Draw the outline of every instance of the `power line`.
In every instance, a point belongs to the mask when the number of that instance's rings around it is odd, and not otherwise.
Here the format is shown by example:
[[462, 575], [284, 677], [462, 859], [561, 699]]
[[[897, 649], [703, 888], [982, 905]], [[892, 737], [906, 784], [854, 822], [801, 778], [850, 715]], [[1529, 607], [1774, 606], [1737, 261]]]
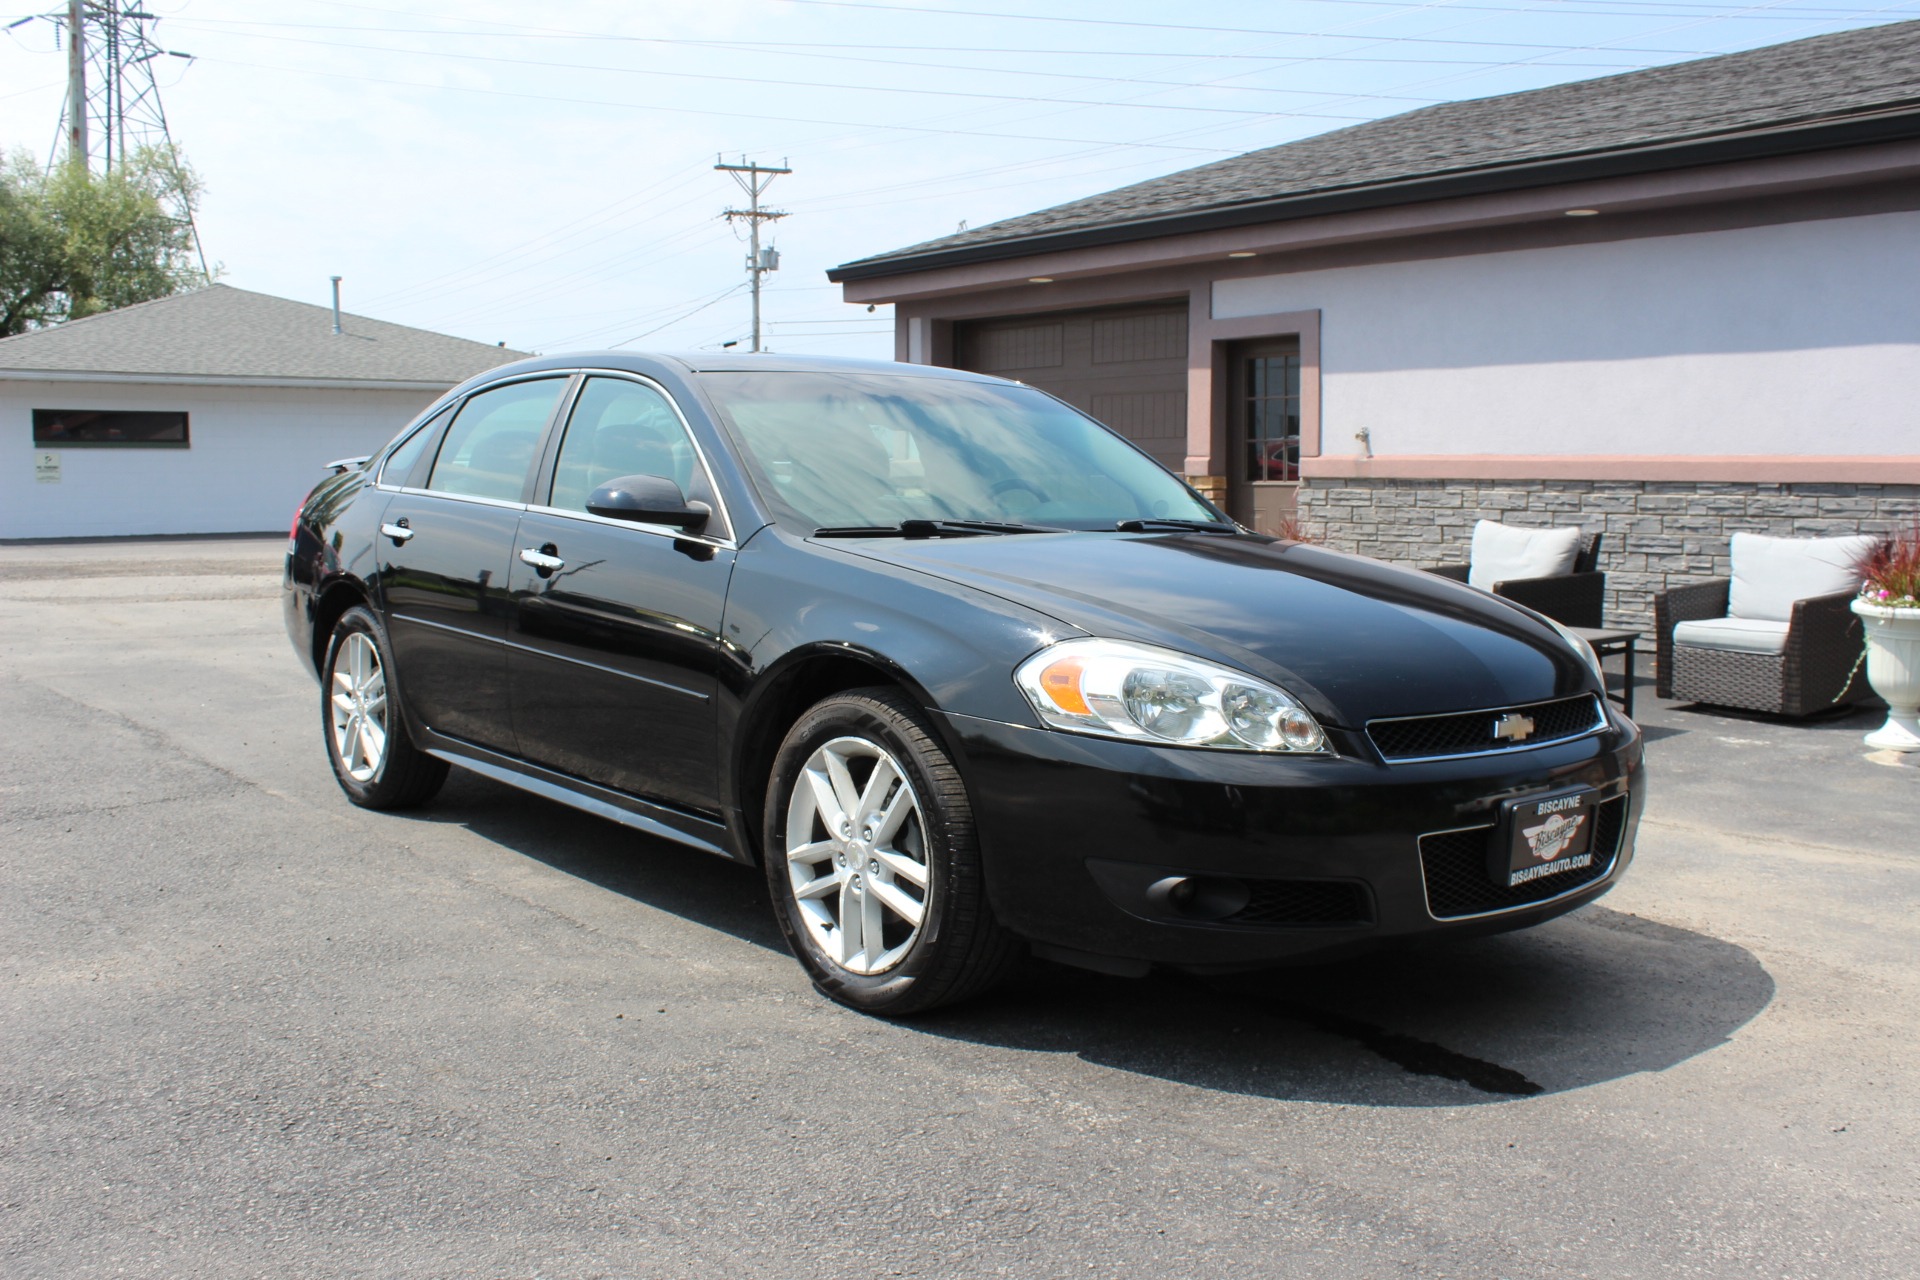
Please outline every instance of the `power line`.
[[[593, 71], [658, 79], [683, 79], [773, 87], [962, 98], [1013, 103], [1192, 112], [1258, 117], [1285, 116], [1359, 122], [1366, 117], [1305, 112], [1174, 104], [1148, 104], [904, 86], [820, 82], [557, 61], [313, 39], [305, 37], [252, 34], [241, 38], [334, 48], [360, 50], [571, 71]], [[1114, 83], [1130, 83], [1125, 77], [1078, 77]], [[1189, 88], [1176, 82], [1142, 82]], [[1343, 96], [1368, 98], [1376, 95], [1352, 94]], [[1265, 92], [1314, 92], [1261, 89]]]
[[742, 289], [748, 287], [744, 282], [732, 286], [686, 313], [644, 332], [612, 345], [618, 348], [652, 335], [679, 323], [727, 298], [736, 294]]
[[[1264, 28], [1223, 27], [1041, 14], [1031, 14], [884, 4], [869, 0], [781, 0], [789, 4], [886, 12], [915, 17], [929, 15], [980, 18], [998, 22], [1015, 21], [1235, 35], [1280, 36], [1299, 38], [1343, 38], [1310, 31]], [[1380, 38], [1414, 44], [1472, 45], [1481, 47], [1556, 50], [1565, 46], [1505, 41], [1451, 40], [1435, 37], [1397, 36]], [[1616, 51], [1674, 56], [1702, 56], [1704, 51], [1632, 47]]]
[[[201, 55], [199, 60], [274, 72], [410, 88], [432, 92], [452, 92], [575, 105], [708, 116], [765, 123], [765, 113], [722, 111], [688, 106], [683, 103], [655, 104], [479, 88], [461, 85], [429, 83]], [[783, 123], [825, 125], [830, 127], [936, 135], [1077, 144], [1098, 147], [1134, 147], [1187, 152], [1211, 152], [1222, 156], [1240, 153], [1238, 149], [1185, 145], [1179, 146], [1130, 141], [1021, 134], [986, 130], [959, 130], [897, 124], [874, 120], [854, 121], [794, 116], [782, 116]]]

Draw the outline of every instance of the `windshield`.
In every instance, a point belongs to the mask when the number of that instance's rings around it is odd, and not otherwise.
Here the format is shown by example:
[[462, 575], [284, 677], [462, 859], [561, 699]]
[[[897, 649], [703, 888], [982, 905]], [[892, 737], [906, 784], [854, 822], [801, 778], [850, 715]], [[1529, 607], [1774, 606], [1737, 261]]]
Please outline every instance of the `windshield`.
[[1113, 529], [1119, 520], [1163, 519], [1215, 521], [1221, 518], [1157, 463], [1090, 419], [1043, 393], [1021, 387], [917, 376], [792, 372], [727, 372], [704, 375], [703, 384], [730, 429], [763, 496], [783, 521], [810, 529], [897, 525], [906, 520], [958, 520], [1024, 523], [1075, 529]]

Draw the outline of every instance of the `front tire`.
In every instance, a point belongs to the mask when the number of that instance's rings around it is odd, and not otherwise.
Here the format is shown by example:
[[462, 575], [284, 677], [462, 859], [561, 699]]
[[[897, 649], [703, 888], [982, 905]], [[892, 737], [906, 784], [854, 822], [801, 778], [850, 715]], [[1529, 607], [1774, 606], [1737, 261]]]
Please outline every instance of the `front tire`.
[[411, 741], [391, 676], [392, 662], [383, 632], [371, 611], [358, 605], [342, 615], [334, 629], [321, 674], [321, 724], [336, 781], [354, 805], [383, 810], [407, 808], [424, 803], [439, 791], [447, 776], [448, 764], [419, 750]]
[[1019, 956], [1019, 944], [994, 919], [987, 901], [971, 805], [960, 772], [911, 702], [887, 687], [838, 694], [814, 706], [791, 728], [773, 763], [764, 822], [766, 871], [777, 916], [790, 947], [817, 988], [836, 1001], [868, 1013], [899, 1017], [970, 998], [998, 983]]

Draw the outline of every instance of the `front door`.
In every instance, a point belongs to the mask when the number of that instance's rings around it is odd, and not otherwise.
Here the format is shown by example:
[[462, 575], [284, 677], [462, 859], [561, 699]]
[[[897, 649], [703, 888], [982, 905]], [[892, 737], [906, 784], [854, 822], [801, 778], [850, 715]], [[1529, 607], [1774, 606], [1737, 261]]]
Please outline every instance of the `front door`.
[[423, 489], [409, 489], [396, 494], [385, 510], [378, 544], [382, 595], [398, 681], [410, 709], [428, 728], [454, 738], [510, 753], [514, 746], [506, 683], [507, 571], [537, 445], [568, 378], [562, 376], [511, 383], [468, 397], [447, 429]]
[[1239, 522], [1261, 533], [1280, 534], [1295, 513], [1298, 489], [1301, 407], [1301, 358], [1297, 339], [1287, 338], [1248, 343], [1233, 348], [1230, 363], [1229, 445], [1229, 513]]
[[[688, 810], [718, 811], [716, 692], [726, 591], [735, 556], [710, 478], [677, 411], [661, 389], [638, 379], [599, 375], [584, 382], [541, 494], [522, 520], [510, 569], [513, 610], [509, 664], [515, 725], [522, 755], [539, 764], [588, 781]], [[716, 508], [712, 519], [697, 539], [678, 535], [673, 529], [603, 519], [586, 514], [586, 499], [595, 487], [628, 474], [672, 478], [687, 496]]]

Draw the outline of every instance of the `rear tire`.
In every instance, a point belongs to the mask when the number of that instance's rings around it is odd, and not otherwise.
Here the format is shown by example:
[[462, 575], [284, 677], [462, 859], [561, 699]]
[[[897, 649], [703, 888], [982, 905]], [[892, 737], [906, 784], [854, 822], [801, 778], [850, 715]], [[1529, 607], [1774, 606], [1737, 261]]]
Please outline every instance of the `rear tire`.
[[336, 781], [354, 805], [377, 810], [403, 809], [424, 803], [438, 792], [448, 775], [448, 764], [417, 749], [411, 740], [392, 675], [393, 666], [384, 634], [371, 610], [356, 605], [337, 621], [321, 671], [321, 710], [323, 734]]
[[862, 1012], [891, 1017], [913, 1014], [980, 995], [1006, 976], [1023, 952], [1019, 940], [998, 925], [987, 901], [974, 818], [961, 774], [913, 704], [892, 688], [871, 688], [835, 695], [814, 706], [791, 729], [773, 761], [763, 826], [766, 870], [777, 917], [791, 949], [821, 993]]

